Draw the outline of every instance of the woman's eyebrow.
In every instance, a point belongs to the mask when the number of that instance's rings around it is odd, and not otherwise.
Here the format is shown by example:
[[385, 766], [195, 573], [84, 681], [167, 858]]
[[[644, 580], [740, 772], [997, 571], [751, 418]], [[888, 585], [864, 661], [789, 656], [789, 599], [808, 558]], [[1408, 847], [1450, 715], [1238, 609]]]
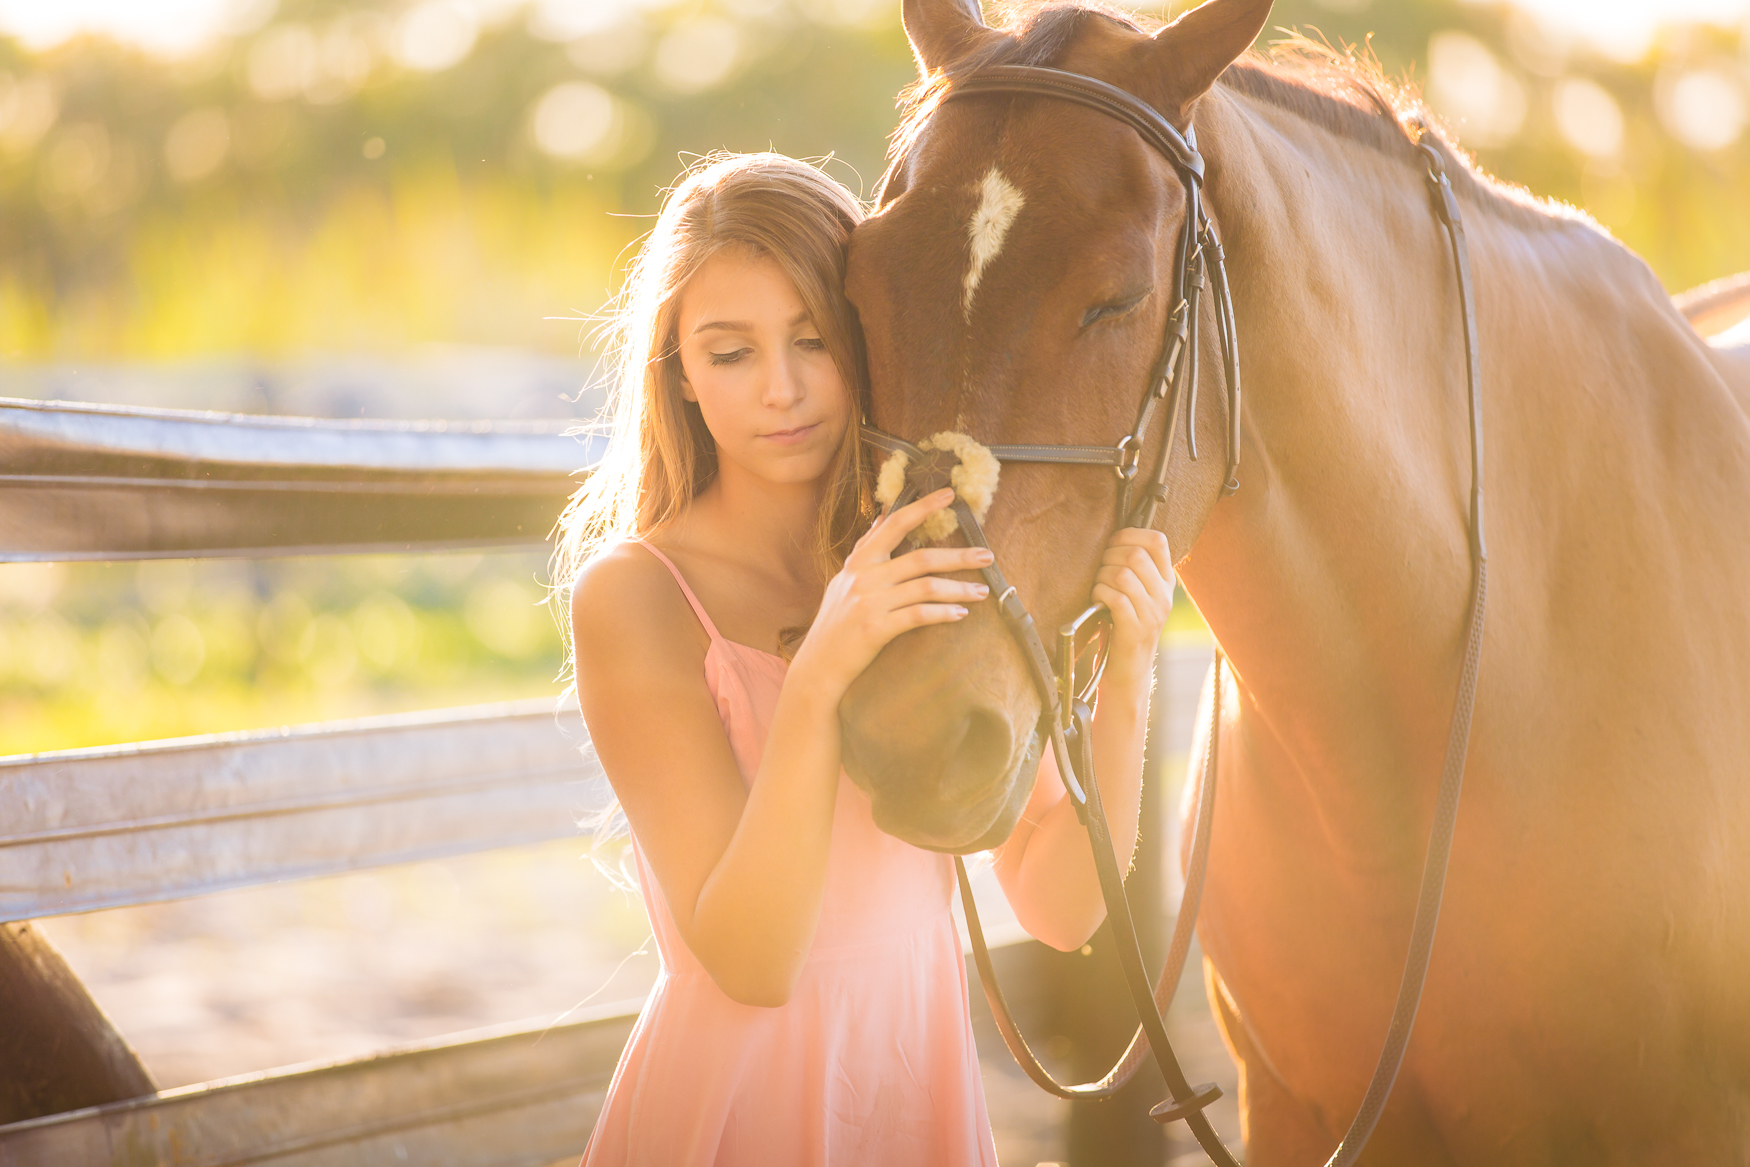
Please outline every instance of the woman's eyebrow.
[[[755, 327], [752, 323], [743, 321], [712, 321], [699, 324], [693, 330], [693, 334], [710, 331], [749, 332], [755, 331]], [[805, 308], [788, 322], [788, 327], [796, 327], [810, 320], [810, 313]]]

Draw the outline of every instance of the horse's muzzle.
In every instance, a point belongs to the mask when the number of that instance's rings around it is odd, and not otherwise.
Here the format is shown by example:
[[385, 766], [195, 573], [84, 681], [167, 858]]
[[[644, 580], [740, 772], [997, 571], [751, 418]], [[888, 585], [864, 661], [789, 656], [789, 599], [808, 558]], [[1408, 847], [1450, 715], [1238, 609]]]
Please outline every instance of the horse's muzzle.
[[915, 646], [895, 642], [854, 685], [841, 706], [841, 749], [845, 768], [855, 783], [870, 795], [876, 823], [884, 831], [920, 847], [957, 853], [984, 849], [1006, 839], [1030, 793], [1039, 755], [1038, 737], [1032, 730], [1037, 708], [1012, 710], [976, 681], [977, 670], [938, 670], [923, 683], [900, 685], [882, 683], [898, 675], [919, 676], [909, 666], [938, 655], [922, 644]]

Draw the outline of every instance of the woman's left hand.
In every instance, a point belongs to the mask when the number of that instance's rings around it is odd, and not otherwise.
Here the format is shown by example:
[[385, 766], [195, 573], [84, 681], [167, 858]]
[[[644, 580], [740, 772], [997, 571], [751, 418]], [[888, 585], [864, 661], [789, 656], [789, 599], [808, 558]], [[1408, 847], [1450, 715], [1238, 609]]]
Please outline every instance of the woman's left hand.
[[1151, 686], [1153, 659], [1173, 602], [1175, 582], [1166, 536], [1151, 529], [1127, 528], [1117, 531], [1106, 545], [1091, 596], [1107, 606], [1114, 620], [1113, 640], [1101, 684], [1101, 695], [1121, 699], [1146, 699]]
[[[1090, 735], [1093, 769], [1122, 871], [1128, 869], [1137, 835], [1154, 656], [1174, 598], [1174, 573], [1166, 538], [1153, 530], [1126, 528], [1115, 533], [1104, 549], [1091, 596], [1110, 610], [1112, 621], [1109, 649]], [[996, 872], [1021, 924], [1033, 935], [1066, 952], [1083, 946], [1107, 914], [1085, 834], [1053, 763], [1049, 773], [1043, 765], [1031, 799], [1009, 840], [996, 852]]]

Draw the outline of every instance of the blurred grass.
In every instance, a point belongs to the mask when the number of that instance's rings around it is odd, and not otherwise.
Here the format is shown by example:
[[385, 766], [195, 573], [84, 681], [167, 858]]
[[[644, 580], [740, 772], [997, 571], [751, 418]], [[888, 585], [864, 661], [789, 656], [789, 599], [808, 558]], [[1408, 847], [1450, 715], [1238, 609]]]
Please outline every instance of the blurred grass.
[[[543, 602], [545, 558], [541, 553], [453, 554], [240, 561], [156, 561], [134, 564], [0, 564], [0, 755], [25, 753], [536, 697], [559, 695], [561, 658], [556, 626]], [[1165, 631], [1169, 644], [1208, 643], [1207, 628], [1182, 590]]]
[[1213, 645], [1213, 639], [1201, 615], [1182, 587], [1176, 587], [1173, 608], [1163, 632], [1163, 643], [1170, 647], [1176, 646]]
[[366, 556], [327, 560], [227, 561], [159, 561], [136, 564], [0, 565], [0, 753], [21, 753], [559, 694], [560, 643], [537, 580], [546, 560], [540, 553], [482, 555]]

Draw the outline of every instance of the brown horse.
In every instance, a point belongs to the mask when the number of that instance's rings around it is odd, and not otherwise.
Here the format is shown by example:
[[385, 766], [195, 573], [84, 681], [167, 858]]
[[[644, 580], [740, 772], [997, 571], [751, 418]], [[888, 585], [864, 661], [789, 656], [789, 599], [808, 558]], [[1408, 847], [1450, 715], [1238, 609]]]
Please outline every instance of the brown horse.
[[[989, 63], [1051, 64], [1120, 85], [1194, 131], [1208, 165], [1207, 202], [1228, 254], [1245, 386], [1240, 490], [1221, 499], [1223, 403], [1212, 319], [1205, 319], [1196, 462], [1179, 434], [1163, 521], [1183, 581], [1228, 657], [1213, 854], [1201, 925], [1210, 995], [1240, 1067], [1248, 1159], [1258, 1165], [1322, 1163], [1354, 1112], [1383, 1037], [1405, 953], [1466, 625], [1468, 453], [1462, 326], [1453, 272], [1406, 116], [1373, 80], [1336, 64], [1239, 61], [1265, 23], [1269, 0], [1212, 0], [1152, 35], [1113, 14], [1058, 7], [996, 31], [956, 0], [904, 0], [905, 23], [923, 72], [885, 208], [854, 234], [847, 282], [867, 332], [875, 425], [913, 439], [950, 428], [990, 443], [1110, 444], [1129, 426], [1160, 344], [1183, 193], [1170, 167], [1122, 123], [1062, 101], [993, 96], [936, 104], [951, 75]], [[1470, 236], [1482, 354], [1491, 602], [1469, 763], [1440, 932], [1408, 1060], [1364, 1162], [1387, 1164], [1750, 1163], [1750, 366], [1700, 339], [1643, 263], [1585, 217], [1496, 186], [1441, 145]], [[998, 614], [981, 610], [958, 626], [908, 633], [879, 657], [842, 708], [847, 762], [887, 830], [925, 846], [966, 851], [1005, 838], [1034, 779], [1038, 700]], [[1046, 631], [1081, 608], [1110, 519], [1115, 477], [1086, 467], [1006, 466], [987, 527], [1004, 569]]]

